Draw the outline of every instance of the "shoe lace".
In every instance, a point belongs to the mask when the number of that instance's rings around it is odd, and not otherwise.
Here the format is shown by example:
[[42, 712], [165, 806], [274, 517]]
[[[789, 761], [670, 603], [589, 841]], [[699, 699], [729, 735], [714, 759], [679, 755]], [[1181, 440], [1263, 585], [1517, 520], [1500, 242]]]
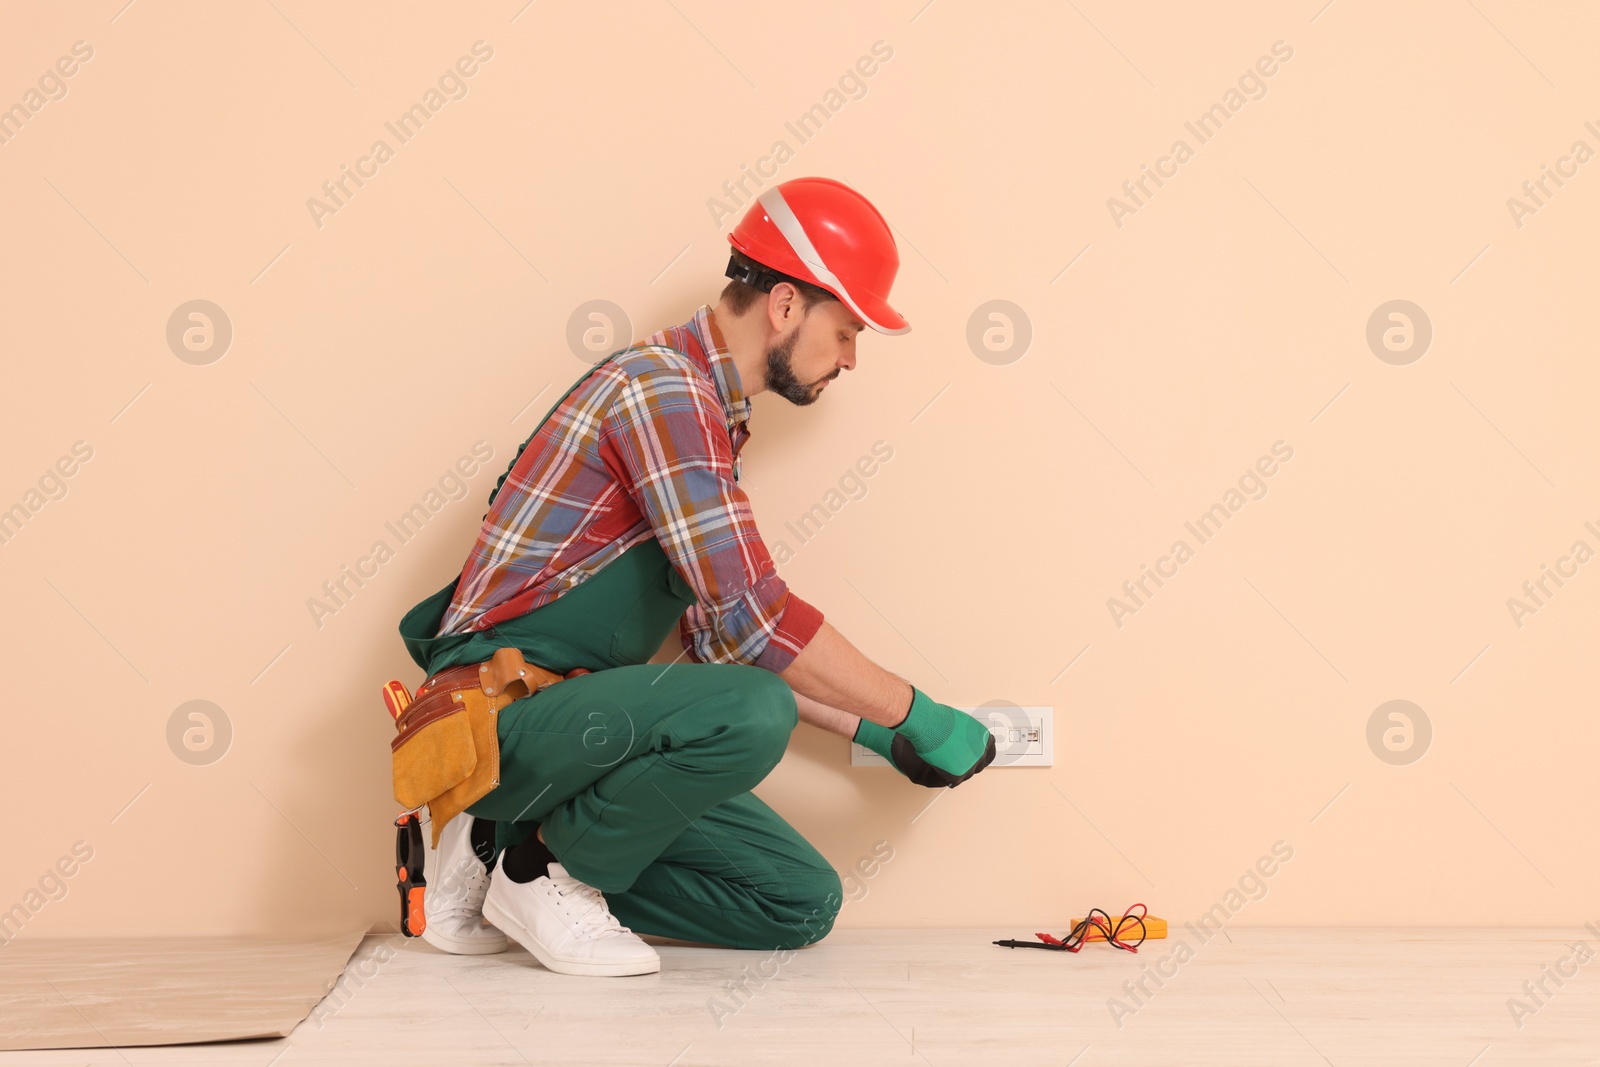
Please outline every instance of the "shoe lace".
[[573, 922], [583, 933], [596, 936], [611, 933], [630, 933], [630, 929], [623, 925], [611, 914], [603, 896], [599, 890], [569, 876], [562, 878], [552, 878], [552, 882], [564, 909]]
[[479, 860], [468, 864], [468, 869], [465, 874], [466, 886], [465, 896], [467, 906], [471, 911], [481, 912], [490, 881], [490, 873]]
[[467, 857], [458, 864], [455, 870], [449, 873], [439, 888], [441, 892], [447, 888], [454, 888], [453, 883], [460, 886], [461, 894], [444, 914], [481, 914], [490, 879], [489, 870], [475, 857]]

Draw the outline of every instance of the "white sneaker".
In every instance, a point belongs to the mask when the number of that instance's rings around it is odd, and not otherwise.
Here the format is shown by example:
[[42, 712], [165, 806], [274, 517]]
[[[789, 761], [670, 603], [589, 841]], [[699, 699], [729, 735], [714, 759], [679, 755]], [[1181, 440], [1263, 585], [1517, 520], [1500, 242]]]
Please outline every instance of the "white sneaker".
[[625, 976], [659, 972], [659, 954], [610, 914], [602, 893], [570, 876], [560, 863], [551, 862], [547, 875], [522, 884], [507, 878], [501, 865], [492, 874], [482, 911], [489, 921], [533, 954], [547, 968], [561, 974], [596, 976]]
[[509, 945], [503, 933], [483, 923], [483, 904], [489, 883], [489, 873], [471, 845], [471, 832], [475, 819], [464, 813], [452, 818], [442, 829], [438, 849], [427, 847], [432, 838], [428, 810], [421, 811], [421, 828], [426, 849], [424, 860], [425, 891], [423, 895], [425, 925], [421, 937], [430, 944], [443, 951], [456, 954], [491, 954], [505, 951]]

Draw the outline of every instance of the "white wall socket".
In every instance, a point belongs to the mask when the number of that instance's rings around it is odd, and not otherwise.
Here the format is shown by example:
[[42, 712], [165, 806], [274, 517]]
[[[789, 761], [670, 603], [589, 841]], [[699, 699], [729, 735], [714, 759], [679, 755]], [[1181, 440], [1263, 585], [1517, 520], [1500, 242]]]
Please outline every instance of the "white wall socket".
[[[1005, 767], [1053, 766], [1053, 708], [1045, 706], [1019, 707], [1012, 705], [989, 705], [981, 707], [964, 707], [960, 709], [973, 715], [988, 726], [996, 741], [996, 756], [989, 770]], [[851, 742], [851, 765], [888, 767], [888, 761], [871, 750]]]

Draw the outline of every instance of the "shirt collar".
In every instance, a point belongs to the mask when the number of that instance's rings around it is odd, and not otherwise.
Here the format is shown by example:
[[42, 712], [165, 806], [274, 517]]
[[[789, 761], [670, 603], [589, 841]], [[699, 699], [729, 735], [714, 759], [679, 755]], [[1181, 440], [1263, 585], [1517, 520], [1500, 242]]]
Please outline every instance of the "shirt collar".
[[725, 410], [729, 428], [748, 421], [751, 410], [751, 403], [744, 393], [739, 373], [709, 305], [701, 305], [688, 324], [698, 338], [714, 379]]

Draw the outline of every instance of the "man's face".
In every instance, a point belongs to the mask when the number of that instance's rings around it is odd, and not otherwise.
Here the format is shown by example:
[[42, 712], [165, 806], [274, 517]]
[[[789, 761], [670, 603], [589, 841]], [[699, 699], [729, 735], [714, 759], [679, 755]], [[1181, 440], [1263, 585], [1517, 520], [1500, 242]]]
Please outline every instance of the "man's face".
[[838, 299], [827, 299], [812, 305], [803, 313], [801, 321], [786, 339], [771, 346], [767, 353], [766, 388], [798, 406], [805, 406], [817, 400], [828, 383], [842, 371], [854, 368], [856, 336], [866, 325]]

